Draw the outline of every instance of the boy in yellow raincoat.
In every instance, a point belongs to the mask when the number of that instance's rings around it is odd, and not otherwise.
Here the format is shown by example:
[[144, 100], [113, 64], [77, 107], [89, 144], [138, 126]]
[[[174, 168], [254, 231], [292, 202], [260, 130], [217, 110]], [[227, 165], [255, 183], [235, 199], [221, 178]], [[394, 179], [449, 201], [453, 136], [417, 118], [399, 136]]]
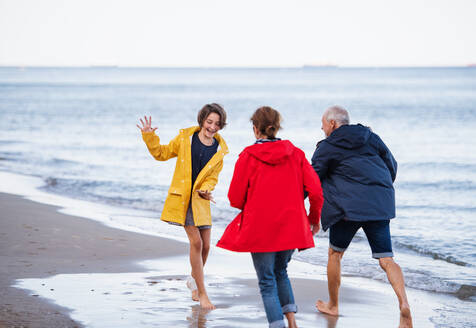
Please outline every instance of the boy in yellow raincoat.
[[142, 132], [142, 137], [150, 153], [156, 160], [164, 161], [177, 156], [177, 160], [172, 182], [162, 211], [161, 220], [174, 224], [184, 226], [190, 245], [190, 260], [192, 272], [187, 284], [192, 291], [192, 297], [195, 301], [199, 301], [202, 308], [209, 309], [216, 308], [209, 299], [205, 288], [203, 268], [206, 262], [210, 246], [211, 228], [211, 218], [210, 203], [213, 199], [211, 193], [218, 181], [218, 176], [223, 166], [223, 157], [229, 152], [224, 140], [217, 132], [226, 126], [226, 113], [220, 104], [213, 103], [205, 105], [199, 112], [197, 119], [199, 126], [181, 129], [179, 134], [166, 145], [160, 145], [160, 139], [155, 133], [156, 128], [151, 128], [151, 117], [140, 120], [142, 126], [136, 125]]

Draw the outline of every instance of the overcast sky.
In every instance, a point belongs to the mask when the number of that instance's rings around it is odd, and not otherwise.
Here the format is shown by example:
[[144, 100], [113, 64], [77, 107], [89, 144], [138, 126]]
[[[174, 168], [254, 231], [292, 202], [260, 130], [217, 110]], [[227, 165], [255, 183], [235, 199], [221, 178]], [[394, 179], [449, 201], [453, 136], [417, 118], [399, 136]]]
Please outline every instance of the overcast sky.
[[309, 0], [112, 0], [0, 0], [0, 65], [25, 65], [72, 66], [103, 65], [138, 66], [300, 66], [306, 64], [333, 64], [341, 66], [428, 66], [465, 65], [476, 62], [476, 0], [335, 0], [331, 1]]

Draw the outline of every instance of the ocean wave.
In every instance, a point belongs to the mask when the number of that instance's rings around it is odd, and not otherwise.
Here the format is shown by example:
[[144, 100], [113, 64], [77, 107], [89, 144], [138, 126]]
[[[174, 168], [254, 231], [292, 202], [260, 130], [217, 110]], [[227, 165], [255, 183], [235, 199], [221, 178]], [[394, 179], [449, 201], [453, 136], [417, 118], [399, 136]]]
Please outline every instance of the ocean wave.
[[12, 151], [0, 151], [0, 156], [3, 160], [14, 161], [19, 161], [33, 163], [48, 167], [55, 167], [81, 165], [85, 165], [91, 168], [91, 164], [85, 164], [81, 162], [77, 161], [60, 158], [55, 157], [49, 158], [43, 158], [38, 155], [28, 155], [24, 152]]
[[129, 85], [127, 84], [121, 84], [105, 83], [97, 82], [99, 83], [87, 82], [65, 82], [61, 81], [57, 82], [35, 82], [27, 81], [23, 82], [19, 81], [15, 81], [13, 82], [4, 82], [0, 83], [0, 88], [16, 88], [20, 87], [25, 88], [40, 88], [42, 89], [47, 88], [64, 89], [68, 89], [76, 87], [106, 87], [114, 85], [122, 86], [123, 85]]
[[5, 161], [17, 161], [21, 159], [22, 154], [21, 152], [3, 151], [4, 152], [0, 152], [0, 158]]
[[[411, 288], [431, 292], [447, 294], [452, 295], [456, 297], [456, 292], [460, 289], [461, 285], [458, 283], [450, 279], [446, 279], [434, 274], [435, 273], [430, 270], [415, 269], [409, 268], [404, 269], [405, 285]], [[386, 274], [382, 272], [376, 280], [378, 280], [386, 282], [387, 280]]]
[[396, 188], [400, 189], [416, 191], [422, 191], [428, 189], [435, 189], [449, 191], [456, 191], [460, 190], [465, 191], [472, 191], [476, 190], [476, 183], [472, 181], [468, 180], [463, 181], [447, 180], [439, 180], [441, 181], [429, 182], [408, 181], [406, 182], [397, 182], [395, 185]]
[[[4, 89], [11, 88], [47, 89], [66, 89], [70, 90], [75, 88], [82, 89], [93, 89], [102, 90], [105, 88], [110, 88], [130, 90], [137, 90], [152, 89], [158, 92], [164, 91], [165, 92], [189, 92], [191, 91], [196, 92], [214, 90], [224, 90], [228, 91], [239, 90], [261, 91], [268, 89], [267, 84], [250, 85], [250, 83], [243, 84], [237, 83], [228, 84], [224, 83], [200, 83], [189, 82], [187, 83], [171, 83], [171, 81], [166, 81], [136, 82], [110, 80], [108, 81], [78, 81], [40, 82], [29, 82], [31, 81], [20, 82], [16, 81], [11, 83], [7, 82], [0, 83], [0, 88]], [[274, 87], [280, 87], [284, 89], [299, 86], [295, 84], [289, 83], [282, 85], [278, 83]], [[257, 90], [260, 86], [261, 90]]]
[[449, 170], [465, 170], [473, 172], [476, 171], [476, 164], [470, 163], [446, 162], [411, 162], [407, 163], [399, 163], [399, 169], [425, 169], [423, 170], [431, 169], [438, 169], [446, 171]]
[[405, 243], [394, 239], [393, 238], [393, 242], [395, 246], [411, 250], [421, 255], [427, 256], [432, 258], [436, 260], [442, 260], [446, 262], [460, 266], [471, 266], [471, 264], [458, 259], [451, 255], [444, 254], [429, 250], [417, 245]]
[[452, 214], [456, 211], [467, 212], [474, 212], [476, 211], [476, 207], [472, 206], [468, 206], [448, 205], [438, 205], [434, 204], [436, 205], [397, 205], [397, 209], [400, 210], [413, 210], [426, 211], [430, 210], [434, 211], [451, 212]]
[[0, 145], [7, 145], [18, 144], [22, 144], [26, 143], [24, 141], [10, 140], [0, 140]]
[[[432, 263], [433, 260], [427, 259], [419, 259], [418, 255], [401, 252], [397, 252], [398, 257], [397, 261], [400, 265], [404, 273], [406, 286], [412, 288], [426, 291], [446, 294], [472, 301], [474, 290], [472, 282], [474, 280], [470, 273], [474, 271], [469, 267], [460, 268], [461, 273], [457, 278], [454, 269], [448, 269], [448, 264], [440, 266], [441, 270], [436, 271], [438, 264]], [[384, 271], [379, 269], [377, 263], [369, 260], [369, 253], [366, 252], [368, 245], [356, 245], [353, 241], [342, 263], [342, 276], [349, 276], [362, 277], [383, 282], [388, 282], [388, 279]], [[296, 254], [295, 258], [300, 261], [326, 267], [327, 261], [326, 247], [313, 249], [312, 251]], [[462, 276], [466, 277], [466, 281], [463, 285], [460, 280]]]
[[81, 162], [70, 160], [59, 158], [50, 158], [52, 159], [48, 159], [47, 163], [48, 161], [49, 164], [62, 166], [65, 165], [75, 165], [82, 164]]
[[44, 178], [45, 185], [42, 189], [52, 193], [59, 194], [81, 199], [110, 205], [127, 207], [136, 209], [157, 211], [161, 209], [169, 186], [151, 185], [133, 185], [120, 182], [104, 180], [75, 179], [51, 177]]

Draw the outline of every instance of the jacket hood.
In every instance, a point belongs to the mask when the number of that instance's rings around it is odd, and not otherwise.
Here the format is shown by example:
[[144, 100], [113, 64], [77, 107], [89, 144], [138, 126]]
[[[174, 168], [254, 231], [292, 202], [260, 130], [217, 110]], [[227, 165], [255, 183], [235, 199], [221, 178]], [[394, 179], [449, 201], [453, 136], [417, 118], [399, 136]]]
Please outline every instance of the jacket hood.
[[290, 141], [286, 140], [281, 140], [279, 141], [267, 142], [260, 144], [256, 144], [249, 146], [244, 149], [242, 153], [247, 153], [259, 160], [263, 162], [271, 165], [275, 165], [282, 162], [286, 161], [288, 157], [292, 155], [295, 147]]
[[[214, 136], [214, 138], [218, 141], [219, 145], [219, 146], [224, 153], [225, 154], [226, 154], [230, 151], [228, 151], [228, 147], [225, 141], [218, 132]], [[198, 132], [202, 129], [198, 126], [192, 126], [192, 127], [181, 129], [180, 128], [180, 132], [188, 137], [192, 136], [195, 132]]]
[[348, 149], [354, 149], [359, 148], [366, 144], [371, 134], [371, 130], [367, 127], [360, 124], [354, 125], [344, 125], [333, 131], [330, 136], [325, 139], [325, 141], [337, 147]]

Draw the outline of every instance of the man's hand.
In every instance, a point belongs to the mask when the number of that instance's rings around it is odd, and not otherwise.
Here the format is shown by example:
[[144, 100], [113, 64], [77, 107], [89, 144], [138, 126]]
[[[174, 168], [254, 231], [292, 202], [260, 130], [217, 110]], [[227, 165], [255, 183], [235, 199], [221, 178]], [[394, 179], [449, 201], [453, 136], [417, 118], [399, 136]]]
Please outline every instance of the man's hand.
[[210, 191], [197, 190], [198, 193], [200, 197], [201, 197], [212, 202], [212, 203], [216, 204]]
[[312, 234], [313, 236], [317, 234], [320, 229], [320, 225], [318, 224], [314, 225], [311, 225]]
[[148, 119], [145, 115], [144, 117], [145, 123], [144, 122], [141, 118], [140, 121], [142, 125], [142, 127], [137, 124], [136, 125], [141, 131], [142, 132], [154, 132], [157, 128], [158, 127], [152, 128], [151, 125], [151, 117], [150, 115]]

